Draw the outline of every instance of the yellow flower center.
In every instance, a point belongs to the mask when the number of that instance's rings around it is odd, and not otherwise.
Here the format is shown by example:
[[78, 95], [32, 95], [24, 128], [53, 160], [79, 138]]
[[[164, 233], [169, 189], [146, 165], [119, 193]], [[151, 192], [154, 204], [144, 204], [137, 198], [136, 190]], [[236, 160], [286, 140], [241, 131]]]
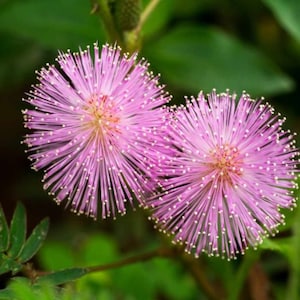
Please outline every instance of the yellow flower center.
[[217, 171], [219, 176], [221, 176], [226, 180], [230, 182], [232, 181], [231, 176], [234, 175], [242, 175], [242, 169], [241, 167], [243, 163], [239, 152], [237, 148], [227, 144], [222, 145], [217, 145], [215, 149], [211, 151], [210, 150], [211, 160], [209, 164], [213, 171]]
[[117, 113], [114, 101], [106, 95], [102, 95], [92, 94], [90, 98], [87, 100], [87, 104], [84, 108], [87, 114], [84, 119], [84, 125], [89, 128], [93, 128], [94, 132], [104, 136], [106, 133], [113, 134], [120, 132], [118, 126], [120, 119]]

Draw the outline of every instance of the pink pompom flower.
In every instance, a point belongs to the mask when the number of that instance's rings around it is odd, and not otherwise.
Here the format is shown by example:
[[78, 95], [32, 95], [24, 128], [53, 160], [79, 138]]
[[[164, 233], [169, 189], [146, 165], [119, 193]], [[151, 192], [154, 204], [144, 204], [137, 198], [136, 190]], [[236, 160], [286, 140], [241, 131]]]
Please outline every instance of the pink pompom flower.
[[298, 162], [296, 158], [299, 154], [295, 146], [294, 135], [281, 129], [285, 119], [274, 113], [274, 109], [262, 99], [257, 101], [253, 100], [244, 92], [239, 100], [228, 92], [219, 94], [214, 91], [206, 98], [201, 91], [197, 99], [187, 100], [186, 106], [182, 106], [175, 110], [173, 120], [170, 125], [168, 137], [177, 153], [168, 162], [164, 169], [165, 180], [161, 182], [162, 192], [147, 202], [153, 211], [153, 217], [161, 231], [173, 235], [173, 241], [184, 244], [186, 251], [198, 257], [201, 252], [234, 259], [237, 253], [242, 253], [250, 245], [255, 246], [262, 242], [264, 236], [276, 233], [278, 225], [284, 222], [284, 216], [280, 213], [279, 208], [292, 208], [296, 205], [292, 190], [296, 185], [294, 181], [296, 176]]
[[44, 169], [44, 186], [59, 204], [65, 199], [75, 213], [89, 215], [95, 218], [100, 210], [103, 218], [126, 212], [126, 202], [133, 204], [133, 198], [137, 198], [141, 205], [152, 187], [158, 167], [157, 154], [163, 145], [162, 132], [165, 122], [165, 111], [163, 106], [169, 101], [169, 97], [158, 83], [158, 78], [148, 71], [149, 64], [144, 60], [137, 61], [137, 55], [122, 54], [119, 48], [106, 45], [100, 51], [96, 43], [93, 51], [80, 49], [79, 53], [60, 53], [57, 59], [60, 69], [50, 64], [38, 73], [39, 84], [33, 87], [25, 100], [34, 107], [24, 110], [25, 127], [30, 129], [31, 133], [27, 134], [24, 141], [29, 146], [30, 158], [33, 162], [33, 168], [37, 170]]

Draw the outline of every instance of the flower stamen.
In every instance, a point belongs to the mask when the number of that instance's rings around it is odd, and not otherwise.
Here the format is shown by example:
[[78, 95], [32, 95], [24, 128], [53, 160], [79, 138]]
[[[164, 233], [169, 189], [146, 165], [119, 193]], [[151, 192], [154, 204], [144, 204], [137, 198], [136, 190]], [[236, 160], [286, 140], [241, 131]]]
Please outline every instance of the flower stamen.
[[110, 99], [109, 96], [105, 95], [92, 94], [90, 98], [87, 100], [87, 104], [84, 107], [85, 114], [84, 125], [85, 128], [92, 128], [94, 132], [104, 136], [106, 133], [113, 134], [120, 133], [119, 125], [120, 121], [120, 116], [118, 116], [117, 110], [113, 101], [113, 99]]
[[211, 158], [211, 162], [208, 163], [212, 171], [217, 171], [217, 174], [227, 181], [231, 184], [233, 183], [231, 179], [231, 175], [235, 174], [236, 175], [242, 175], [241, 166], [243, 165], [243, 161], [237, 148], [232, 146], [228, 144], [226, 144], [219, 146], [218, 144], [215, 149], [210, 151]]

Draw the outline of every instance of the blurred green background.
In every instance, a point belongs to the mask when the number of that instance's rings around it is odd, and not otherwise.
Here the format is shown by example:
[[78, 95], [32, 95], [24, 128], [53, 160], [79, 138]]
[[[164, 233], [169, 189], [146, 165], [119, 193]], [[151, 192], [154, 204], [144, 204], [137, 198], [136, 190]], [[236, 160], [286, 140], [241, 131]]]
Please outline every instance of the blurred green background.
[[[47, 63], [53, 64], [59, 50], [84, 48], [97, 40], [100, 45], [106, 42], [101, 22], [97, 16], [91, 14], [91, 3], [87, 0], [1, 0], [0, 5], [0, 42], [1, 148], [1, 203], [7, 215], [11, 215], [17, 201], [24, 202], [28, 212], [28, 228], [31, 229], [42, 217], [51, 216], [50, 234], [45, 245], [34, 262], [43, 269], [56, 269], [73, 266], [106, 263], [116, 260], [122, 256], [152, 249], [161, 242], [160, 236], [154, 232], [150, 223], [145, 221], [144, 213], [138, 210], [116, 220], [99, 221], [95, 222], [82, 216], [78, 217], [54, 203], [43, 189], [40, 180], [43, 172], [36, 173], [32, 170], [24, 152], [25, 148], [20, 142], [24, 134], [21, 111], [27, 105], [21, 100], [36, 82], [36, 71]], [[207, 94], [214, 88], [221, 92], [228, 88], [233, 92], [241, 93], [244, 89], [254, 98], [265, 97], [279, 111], [288, 118], [286, 127], [298, 133], [300, 126], [300, 1], [270, 0], [201, 0], [162, 0], [143, 28], [143, 46], [140, 54], [150, 62], [152, 71], [161, 74], [161, 81], [173, 96], [172, 104], [182, 103], [184, 96], [196, 95], [201, 89]], [[89, 299], [91, 293], [101, 299], [206, 299], [198, 289], [191, 275], [185, 272], [181, 264], [168, 261], [156, 260], [112, 271], [90, 275], [77, 282], [76, 288], [88, 294], [78, 299]], [[267, 251], [263, 255], [263, 264], [258, 266], [258, 279], [270, 287], [270, 297], [281, 300], [286, 290], [290, 268], [285, 256]], [[204, 257], [202, 262], [209, 278], [217, 287], [220, 282], [226, 286], [231, 273], [240, 262], [229, 263], [216, 259], [208, 259]], [[289, 225], [281, 236], [290, 236], [291, 230]], [[7, 277], [2, 276], [1, 287], [5, 286]], [[252, 299], [248, 289], [243, 299]], [[292, 215], [290, 225], [294, 222]]]

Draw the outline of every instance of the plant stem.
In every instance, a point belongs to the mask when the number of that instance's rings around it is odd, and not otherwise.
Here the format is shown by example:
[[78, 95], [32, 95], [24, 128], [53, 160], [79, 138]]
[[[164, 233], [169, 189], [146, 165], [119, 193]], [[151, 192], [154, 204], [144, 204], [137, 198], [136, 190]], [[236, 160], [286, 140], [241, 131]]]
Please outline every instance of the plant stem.
[[[216, 292], [216, 290], [207, 279], [203, 271], [203, 267], [200, 265], [199, 260], [183, 252], [183, 247], [174, 247], [164, 246], [146, 253], [139, 254], [134, 256], [123, 259], [116, 262], [106, 264], [87, 267], [83, 267], [85, 274], [89, 273], [98, 272], [114, 269], [141, 262], [148, 261], [155, 258], [171, 258], [175, 261], [181, 260], [186, 268], [192, 275], [202, 291], [205, 293], [208, 298], [212, 300], [219, 300], [223, 298]], [[23, 273], [34, 282], [39, 278], [56, 272], [50, 271], [42, 271], [34, 269], [33, 265], [29, 263], [25, 265], [24, 264]]]
[[[150, 260], [154, 258], [161, 257], [173, 257], [177, 256], [178, 252], [177, 248], [171, 247], [173, 248], [167, 247], [162, 247], [155, 250], [149, 252], [126, 258], [116, 262], [106, 264], [87, 267], [82, 268], [88, 273], [104, 271], [117, 268], [136, 263]], [[53, 271], [46, 271], [36, 270], [31, 263], [26, 263], [23, 268], [23, 273], [34, 282], [36, 278], [48, 275], [53, 273]]]
[[214, 300], [219, 300], [223, 299], [222, 296], [217, 293], [217, 289], [213, 286], [211, 284], [208, 280], [203, 271], [203, 269], [199, 262], [199, 258], [197, 259], [192, 256], [189, 254], [184, 253], [181, 257], [181, 259], [183, 263], [190, 272], [196, 282], [197, 282], [201, 289], [206, 295], [209, 299]]
[[116, 262], [103, 265], [95, 266], [86, 268], [88, 274], [89, 273], [103, 271], [121, 267], [132, 264], [136, 263], [150, 260], [154, 258], [160, 257], [167, 258], [173, 258], [174, 260], [181, 259], [186, 267], [192, 275], [200, 287], [202, 291], [206, 294], [209, 299], [214, 300], [219, 300], [223, 298], [217, 293], [216, 294], [216, 290], [207, 279], [205, 275], [202, 270], [203, 269], [200, 265], [198, 259], [196, 259], [190, 255], [183, 252], [183, 248], [179, 247], [162, 247], [152, 251], [127, 258]]
[[228, 300], [238, 300], [239, 298], [240, 293], [244, 285], [244, 283], [249, 273], [249, 271], [251, 267], [258, 258], [259, 256], [259, 251], [252, 250], [254, 251], [248, 251], [246, 255], [243, 258], [243, 260], [237, 272], [236, 278], [235, 282], [233, 282], [228, 296]]
[[103, 271], [121, 267], [131, 264], [150, 260], [157, 257], [171, 257], [175, 255], [174, 249], [170, 248], [159, 248], [157, 249], [152, 251], [127, 258], [124, 259], [116, 262], [103, 265], [88, 267], [86, 269], [88, 273], [95, 272]]
[[117, 30], [111, 13], [108, 5], [107, 0], [96, 0], [97, 8], [94, 7], [93, 10], [94, 12], [98, 12], [104, 25], [105, 30], [109, 38], [110, 42], [114, 43], [117, 42], [122, 48], [122, 40]]
[[140, 20], [138, 25], [135, 30], [136, 34], [139, 34], [140, 31], [146, 21], [152, 12], [160, 1], [161, 0], [153, 0], [149, 2], [147, 6], [142, 13], [140, 17]]

